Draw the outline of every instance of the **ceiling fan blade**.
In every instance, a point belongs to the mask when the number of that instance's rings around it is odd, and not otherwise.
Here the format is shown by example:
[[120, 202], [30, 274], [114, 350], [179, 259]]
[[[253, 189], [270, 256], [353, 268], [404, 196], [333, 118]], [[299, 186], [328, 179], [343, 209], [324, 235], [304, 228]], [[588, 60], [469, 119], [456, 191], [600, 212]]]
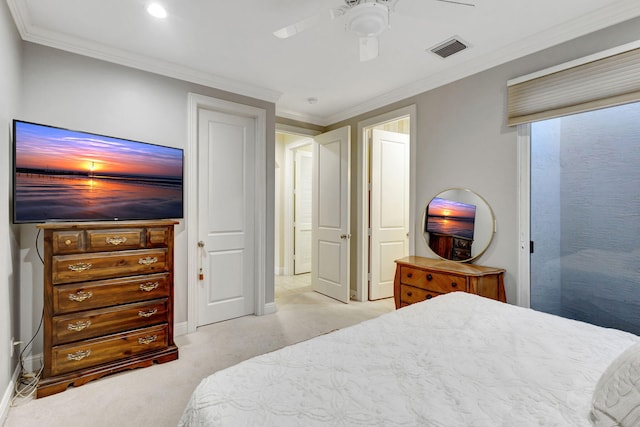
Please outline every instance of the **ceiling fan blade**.
[[317, 15], [312, 17], [304, 19], [298, 22], [284, 27], [280, 29], [273, 32], [274, 36], [279, 38], [284, 39], [291, 37], [300, 33], [308, 29], [316, 26], [320, 24], [324, 20], [321, 15]]
[[273, 32], [274, 36], [283, 39], [289, 38], [306, 30], [319, 25], [325, 21], [334, 19], [344, 14], [347, 8], [343, 6], [331, 9], [330, 9], [328, 14], [321, 14], [310, 17], [293, 24], [284, 27]]
[[475, 7], [475, 4], [458, 1], [452, 0], [435, 0], [438, 1], [454, 4], [458, 5], [462, 5], [466, 6]]
[[329, 14], [330, 12], [331, 19], [335, 19], [338, 17], [345, 15], [345, 14], [349, 8], [348, 6], [339, 6], [341, 7], [337, 7], [330, 9]]
[[374, 59], [378, 56], [379, 50], [379, 45], [378, 38], [374, 36], [375, 37], [360, 37], [360, 61], [363, 62], [368, 61]]

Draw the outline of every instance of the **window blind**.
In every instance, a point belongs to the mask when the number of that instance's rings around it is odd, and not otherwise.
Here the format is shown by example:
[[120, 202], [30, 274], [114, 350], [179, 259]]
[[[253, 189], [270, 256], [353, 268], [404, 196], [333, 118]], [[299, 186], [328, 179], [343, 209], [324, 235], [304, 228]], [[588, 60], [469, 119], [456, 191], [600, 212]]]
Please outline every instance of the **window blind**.
[[516, 125], [633, 102], [640, 101], [640, 48], [636, 48], [607, 56], [557, 71], [553, 71], [530, 79], [516, 81], [508, 84], [508, 125]]

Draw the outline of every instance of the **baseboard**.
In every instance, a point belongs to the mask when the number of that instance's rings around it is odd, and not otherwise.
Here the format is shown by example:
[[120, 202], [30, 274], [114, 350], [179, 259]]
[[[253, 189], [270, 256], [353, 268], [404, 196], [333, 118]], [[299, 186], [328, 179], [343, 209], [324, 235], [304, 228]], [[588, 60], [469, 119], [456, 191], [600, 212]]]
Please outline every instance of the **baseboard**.
[[174, 338], [178, 336], [186, 335], [188, 332], [188, 323], [186, 322], [182, 322], [178, 323], [174, 323]]
[[264, 315], [276, 313], [277, 312], [277, 308], [275, 302], [271, 302], [273, 303], [266, 303], [264, 306]]
[[11, 404], [14, 394], [16, 384], [20, 375], [20, 364], [18, 363], [15, 369], [11, 379], [6, 389], [0, 402], [0, 425], [4, 425], [5, 422], [8, 416]]

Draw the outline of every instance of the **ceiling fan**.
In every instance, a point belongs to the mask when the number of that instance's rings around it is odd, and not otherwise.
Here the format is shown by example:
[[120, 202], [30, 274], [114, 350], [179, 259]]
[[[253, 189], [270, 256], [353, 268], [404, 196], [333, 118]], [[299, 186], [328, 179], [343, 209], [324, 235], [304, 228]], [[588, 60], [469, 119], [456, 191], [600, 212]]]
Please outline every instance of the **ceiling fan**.
[[[378, 38], [389, 26], [389, 14], [395, 11], [395, 6], [399, 0], [344, 0], [345, 5], [330, 9], [328, 16], [324, 14], [308, 18], [274, 31], [274, 35], [279, 38], [284, 39], [291, 37], [317, 25], [327, 19], [335, 19], [343, 15], [346, 21], [345, 26], [346, 30], [357, 35], [360, 43], [360, 61], [372, 60], [378, 56], [379, 48]], [[452, 0], [433, 0], [453, 4], [474, 7], [475, 4]]]

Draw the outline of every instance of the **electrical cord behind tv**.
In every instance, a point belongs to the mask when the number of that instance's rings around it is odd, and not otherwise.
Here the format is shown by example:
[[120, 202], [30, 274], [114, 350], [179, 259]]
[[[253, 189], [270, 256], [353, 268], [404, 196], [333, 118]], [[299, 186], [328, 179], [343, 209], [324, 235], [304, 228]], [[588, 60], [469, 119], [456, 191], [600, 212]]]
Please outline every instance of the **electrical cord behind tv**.
[[40, 235], [41, 231], [41, 230], [39, 227], [36, 237], [35, 242], [35, 246], [36, 252], [42, 264], [44, 265], [44, 260], [40, 252], [38, 245], [38, 239]]
[[[25, 399], [33, 396], [37, 389], [37, 385], [41, 376], [44, 366], [42, 359], [40, 361], [40, 366], [37, 371], [28, 371], [25, 366], [25, 353], [32, 345], [32, 344], [42, 327], [44, 315], [44, 309], [43, 309], [38, 327], [34, 334], [24, 347], [19, 353], [20, 373], [16, 382], [14, 390], [14, 395], [11, 402], [11, 406], [16, 406], [18, 399]], [[39, 228], [35, 242], [35, 246], [37, 254], [42, 263], [44, 264], [44, 260], [40, 253], [38, 245], [38, 239], [41, 231]], [[17, 340], [16, 344], [20, 344], [21, 342]]]
[[40, 366], [36, 372], [28, 371], [25, 366], [25, 352], [31, 345], [41, 328], [43, 321], [43, 316], [44, 312], [42, 312], [41, 318], [37, 329], [34, 335], [21, 351], [19, 357], [21, 371], [15, 385], [15, 393], [11, 405], [16, 406], [17, 399], [22, 398], [28, 398], [33, 396], [37, 389], [37, 385], [41, 376], [44, 366], [42, 359], [40, 361]]

